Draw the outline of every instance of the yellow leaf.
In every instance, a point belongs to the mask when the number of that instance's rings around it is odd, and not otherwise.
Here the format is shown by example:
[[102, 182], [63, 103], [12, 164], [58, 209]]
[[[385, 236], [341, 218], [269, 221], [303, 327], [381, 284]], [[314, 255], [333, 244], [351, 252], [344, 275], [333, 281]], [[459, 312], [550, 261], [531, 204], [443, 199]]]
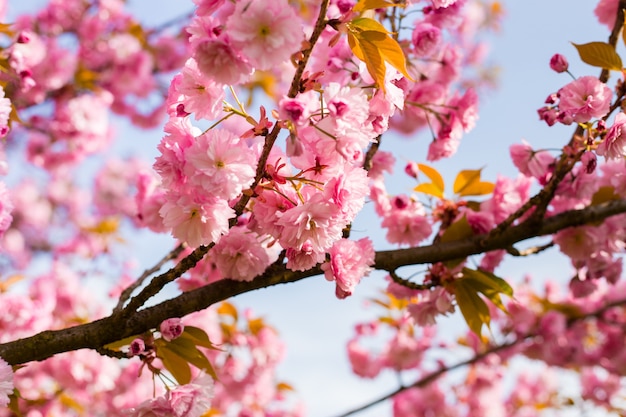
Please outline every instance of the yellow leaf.
[[8, 408], [12, 411], [14, 415], [18, 417], [22, 417], [23, 415], [20, 410], [19, 407], [19, 403], [18, 398], [22, 398], [19, 392], [16, 387], [13, 392], [9, 397], [10, 401], [8, 405]]
[[218, 313], [222, 315], [228, 315], [234, 318], [235, 323], [238, 319], [238, 313], [236, 307], [232, 304], [226, 301], [221, 303], [217, 310]]
[[440, 242], [444, 243], [448, 242], [461, 240], [470, 237], [474, 235], [474, 232], [469, 224], [465, 215], [463, 215], [460, 219], [451, 224], [444, 232], [441, 237]]
[[626, 12], [624, 15], [624, 24], [622, 28], [622, 39], [625, 45], [626, 45], [626, 29], [624, 29], [624, 25], [626, 25]]
[[1, 281], [0, 282], [0, 293], [4, 293], [9, 290], [10, 287], [16, 283], [24, 279], [24, 275], [16, 274], [14, 274], [9, 276]]
[[461, 196], [466, 196], [473, 195], [471, 196], [483, 195], [492, 193], [495, 187], [495, 184], [488, 182], [484, 182], [480, 181], [481, 171], [483, 170], [462, 170], [456, 177], [454, 185], [454, 193], [458, 194]]
[[360, 60], [364, 62], [365, 62], [365, 58], [363, 52], [360, 47], [355, 37], [355, 36], [350, 33], [347, 34], [348, 42], [348, 43], [354, 55]]
[[371, 37], [374, 44], [375, 44], [384, 60], [401, 73], [409, 80], [413, 81], [413, 78], [408, 73], [406, 66], [406, 60], [404, 52], [396, 40], [388, 35], [383, 36], [378, 32], [367, 31], [361, 34], [365, 38]]
[[183, 332], [181, 336], [190, 340], [197, 346], [201, 346], [207, 348], [215, 350], [220, 350], [210, 340], [206, 332], [198, 327], [190, 326], [185, 325]]
[[248, 326], [250, 331], [253, 335], [257, 335], [259, 331], [265, 327], [266, 327], [264, 322], [262, 318], [259, 318], [255, 319], [250, 319], [248, 322]]
[[374, 19], [365, 17], [359, 17], [354, 19], [347, 24], [348, 30], [358, 36], [362, 32], [370, 31], [379, 32], [385, 34], [390, 34], [390, 32], [379, 22]]
[[603, 42], [592, 42], [584, 44], [576, 44], [572, 43], [577, 50], [582, 61], [590, 65], [610, 70], [621, 71], [623, 67], [621, 58], [610, 44]]
[[12, 37], [16, 34], [15, 33], [11, 28], [13, 24], [9, 23], [0, 23], [0, 33], [2, 33], [10, 37]]
[[423, 172], [433, 183], [436, 186], [443, 192], [445, 187], [443, 178], [439, 172], [436, 169], [424, 164], [418, 164], [419, 170]]
[[[371, 41], [355, 37], [363, 55], [366, 66], [370, 75], [374, 80], [377, 87], [384, 91], [385, 91], [385, 79], [386, 69], [385, 62], [377, 46]], [[383, 37], [388, 36], [379, 32], [370, 31], [369, 33], [376, 34]]]
[[169, 371], [179, 384], [183, 385], [190, 383], [192, 376], [190, 366], [188, 362], [177, 354], [165, 346], [158, 348], [157, 358], [158, 356], [163, 363], [163, 366]]
[[475, 196], [491, 194], [495, 188], [495, 184], [490, 182], [479, 182], [469, 185], [458, 195], [462, 196]]
[[294, 391], [294, 389], [291, 385], [284, 382], [279, 382], [276, 387], [277, 391]]
[[590, 205], [598, 205], [610, 201], [617, 200], [621, 198], [617, 195], [615, 193], [614, 187], [610, 186], [602, 186], [593, 194]]
[[79, 65], [74, 76], [75, 83], [79, 88], [89, 90], [94, 90], [99, 77], [99, 74], [94, 71], [87, 69], [83, 65]]
[[72, 409], [80, 414], [84, 413], [85, 410], [83, 406], [73, 398], [63, 391], [59, 396], [59, 400], [61, 404], [70, 409]]
[[355, 12], [360, 12], [366, 10], [376, 9], [396, 6], [399, 7], [404, 7], [404, 4], [398, 4], [385, 0], [359, 0], [355, 5], [352, 10]]
[[102, 234], [102, 235], [115, 233], [119, 227], [119, 218], [110, 217], [102, 220], [94, 226], [83, 228], [87, 232], [98, 234]]
[[[168, 349], [188, 362], [196, 367], [205, 371], [217, 380], [217, 376], [213, 367], [204, 353], [197, 348], [194, 343], [185, 338], [179, 338], [170, 341], [165, 344], [165, 348]], [[158, 355], [158, 348], [157, 350], [157, 357]], [[163, 339], [159, 339], [161, 342]]]
[[396, 40], [392, 38], [386, 28], [380, 23], [373, 19], [364, 17], [360, 17], [353, 20], [347, 24], [348, 32], [348, 42], [355, 56], [365, 63], [369, 73], [375, 81], [377, 86], [384, 90], [384, 84], [386, 68], [384, 62], [388, 63], [404, 75], [407, 79], [412, 80], [406, 69], [406, 59], [402, 49]]
[[453, 191], [457, 194], [463, 191], [468, 185], [480, 180], [481, 170], [462, 170], [457, 176], [454, 183]]
[[433, 183], [422, 183], [415, 187], [413, 191], [420, 192], [440, 198], [443, 198], [443, 191]]

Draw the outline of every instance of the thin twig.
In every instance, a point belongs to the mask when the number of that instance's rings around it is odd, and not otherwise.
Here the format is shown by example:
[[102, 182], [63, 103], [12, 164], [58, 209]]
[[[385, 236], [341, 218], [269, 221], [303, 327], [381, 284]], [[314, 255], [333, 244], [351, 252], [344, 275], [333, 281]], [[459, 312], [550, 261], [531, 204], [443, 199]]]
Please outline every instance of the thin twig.
[[437, 287], [438, 285], [433, 283], [425, 284], [418, 284], [401, 277], [394, 271], [389, 271], [389, 274], [395, 283], [410, 289], [415, 290], [428, 290]]
[[151, 268], [144, 271], [141, 276], [138, 277], [135, 282], [122, 291], [117, 304], [113, 311], [115, 313], [121, 311], [124, 305], [129, 299], [133, 291], [140, 287], [147, 278], [157, 272], [168, 262], [178, 257], [184, 248], [185, 247], [181, 244], [167, 254], [164, 258]]
[[[493, 347], [468, 359], [446, 367], [443, 367], [421, 378], [409, 385], [402, 385], [394, 391], [372, 400], [365, 404], [337, 416], [338, 417], [346, 417], [368, 409], [390, 399], [399, 394], [409, 389], [420, 388], [432, 383], [440, 377], [449, 372], [478, 362], [490, 355], [496, 353], [503, 351], [538, 336], [538, 332], [535, 331], [519, 336], [516, 340]], [[601, 315], [609, 309], [615, 307], [626, 305], [626, 299], [622, 299], [610, 303], [596, 310], [578, 317], [570, 318], [567, 325], [570, 326], [576, 322]]]

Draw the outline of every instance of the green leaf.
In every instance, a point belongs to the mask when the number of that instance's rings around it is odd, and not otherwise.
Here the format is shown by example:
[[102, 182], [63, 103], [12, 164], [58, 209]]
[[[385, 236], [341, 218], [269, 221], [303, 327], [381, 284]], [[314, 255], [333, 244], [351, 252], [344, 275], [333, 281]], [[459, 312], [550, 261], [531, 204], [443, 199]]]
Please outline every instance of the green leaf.
[[497, 276], [490, 272], [486, 271], [482, 269], [473, 270], [468, 268], [463, 268], [463, 274], [467, 277], [482, 283], [491, 288], [510, 297], [513, 297], [513, 288], [503, 279]]
[[[465, 215], [464, 216], [452, 224], [445, 230], [440, 239], [442, 243], [464, 239], [474, 235], [474, 233], [469, 224]], [[464, 256], [460, 258], [453, 259], [442, 262], [447, 268], [452, 268], [458, 265], [466, 259]]]
[[180, 338], [180, 337], [167, 343], [166, 346], [170, 350], [196, 367], [205, 371], [211, 375], [214, 379], [218, 379], [213, 367], [203, 352], [198, 349], [193, 342], [185, 338]]
[[398, 4], [385, 0], [359, 0], [355, 5], [352, 10], [355, 12], [359, 12], [367, 10], [384, 8], [397, 6], [400, 7], [404, 7], [404, 4]]
[[474, 232], [469, 224], [465, 215], [453, 223], [446, 229], [441, 237], [440, 242], [444, 243], [447, 242], [461, 240], [473, 236]]
[[480, 337], [483, 323], [489, 328], [490, 322], [490, 314], [489, 309], [473, 287], [469, 280], [461, 278], [454, 281], [453, 286], [456, 300], [461, 312], [471, 331]]
[[506, 308], [502, 302], [500, 294], [504, 294], [510, 297], [513, 297], [513, 288], [504, 280], [489, 272], [480, 269], [474, 270], [467, 268], [463, 268], [463, 277], [462, 279], [468, 281], [468, 285], [471, 285], [476, 291], [481, 293], [503, 312], [507, 313]]
[[18, 389], [14, 388], [13, 394], [9, 395], [9, 400], [8, 408], [12, 411], [15, 416], [19, 417], [23, 417], [23, 415], [20, 410], [19, 407], [19, 403], [18, 398], [22, 398], [20, 393]]
[[141, 336], [139, 335], [134, 335], [136, 336], [131, 336], [112, 343], [105, 345], [104, 348], [111, 350], [119, 351], [122, 347], [130, 345], [133, 340]]
[[190, 326], [185, 326], [184, 331], [180, 337], [182, 337], [191, 340], [196, 346], [200, 346], [211, 349], [216, 350], [220, 350], [210, 340], [206, 332], [198, 327]]
[[483, 195], [492, 193], [495, 187], [494, 183], [481, 181], [481, 170], [462, 170], [457, 176], [454, 183], [454, 193], [463, 196], [474, 195], [472, 196]]
[[603, 42], [592, 42], [584, 44], [576, 44], [572, 43], [577, 50], [582, 61], [593, 66], [609, 70], [621, 71], [623, 67], [621, 58], [610, 44]]

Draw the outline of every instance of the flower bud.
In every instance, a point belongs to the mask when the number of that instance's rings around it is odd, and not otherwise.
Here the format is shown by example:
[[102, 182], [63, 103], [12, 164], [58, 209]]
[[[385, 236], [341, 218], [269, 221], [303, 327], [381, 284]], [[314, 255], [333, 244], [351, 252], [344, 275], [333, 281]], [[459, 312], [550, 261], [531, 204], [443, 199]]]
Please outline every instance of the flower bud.
[[556, 72], [559, 73], [565, 72], [569, 69], [568, 68], [569, 65], [567, 60], [563, 55], [559, 54], [554, 54], [550, 60], [550, 68]]
[[170, 341], [177, 338], [182, 334], [184, 330], [184, 326], [180, 318], [171, 318], [162, 322], [160, 326], [160, 331], [163, 339], [169, 342]]

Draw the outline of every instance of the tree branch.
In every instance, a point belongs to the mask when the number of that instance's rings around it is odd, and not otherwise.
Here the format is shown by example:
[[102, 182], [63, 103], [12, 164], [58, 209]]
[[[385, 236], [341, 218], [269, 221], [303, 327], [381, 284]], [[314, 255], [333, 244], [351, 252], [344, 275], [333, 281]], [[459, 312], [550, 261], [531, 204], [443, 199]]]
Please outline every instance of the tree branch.
[[[483, 352], [479, 353], [468, 359], [446, 367], [443, 367], [423, 377], [409, 385], [403, 385], [393, 391], [356, 408], [337, 416], [338, 417], [346, 417], [365, 410], [390, 399], [395, 396], [409, 389], [423, 387], [431, 383], [446, 373], [470, 365], [475, 364], [491, 354], [501, 352], [507, 349], [515, 346], [525, 341], [538, 336], [537, 332], [531, 332], [527, 334], [519, 336], [516, 340], [493, 347]], [[569, 327], [575, 322], [594, 317], [598, 317], [611, 308], [626, 305], [626, 299], [614, 301], [598, 309], [578, 317], [572, 318], [567, 322]]]
[[[89, 323], [61, 330], [45, 331], [30, 337], [6, 343], [0, 345], [0, 356], [11, 365], [22, 364], [31, 361], [40, 361], [59, 353], [86, 348], [96, 349], [127, 337], [140, 334], [156, 327], [167, 318], [184, 316], [240, 294], [280, 284], [295, 282], [305, 278], [321, 274], [321, 268], [317, 266], [307, 271], [288, 271], [285, 265], [273, 265], [260, 276], [249, 282], [242, 282], [225, 279], [198, 289], [184, 293], [172, 299], [139, 311], [127, 317], [120, 313], [115, 313], [108, 317]], [[537, 236], [551, 234], [566, 228], [600, 221], [608, 217], [626, 212], [626, 200], [617, 200], [583, 209], [567, 211], [546, 219], [537, 230], [528, 227], [523, 224], [505, 230], [501, 235], [487, 239], [487, 235], [480, 235], [467, 239], [422, 247], [377, 252], [374, 267], [380, 270], [394, 271], [401, 266], [431, 263], [464, 257], [492, 250], [507, 248], [517, 242]]]

